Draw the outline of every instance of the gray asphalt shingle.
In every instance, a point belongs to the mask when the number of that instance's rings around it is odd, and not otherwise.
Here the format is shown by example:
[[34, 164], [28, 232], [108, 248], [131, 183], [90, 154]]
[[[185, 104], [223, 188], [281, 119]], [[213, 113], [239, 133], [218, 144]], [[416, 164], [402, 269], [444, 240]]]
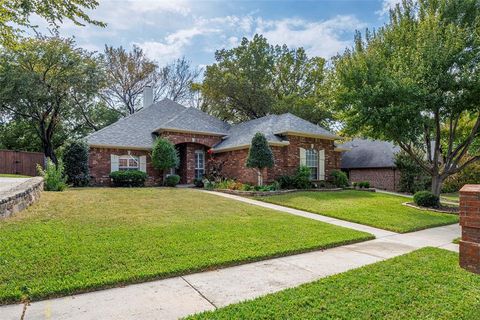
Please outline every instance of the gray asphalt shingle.
[[395, 154], [399, 152], [400, 148], [392, 143], [387, 141], [362, 139], [355, 139], [338, 146], [341, 148], [351, 149], [343, 153], [341, 161], [341, 169], [367, 168], [390, 168], [395, 167]]

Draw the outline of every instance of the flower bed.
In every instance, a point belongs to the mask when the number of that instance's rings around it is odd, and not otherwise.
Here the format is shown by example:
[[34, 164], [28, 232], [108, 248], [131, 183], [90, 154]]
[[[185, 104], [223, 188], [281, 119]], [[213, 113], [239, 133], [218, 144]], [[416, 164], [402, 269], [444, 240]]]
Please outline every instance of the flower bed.
[[308, 191], [322, 192], [331, 191], [340, 191], [344, 189], [340, 188], [317, 188], [315, 189], [292, 189], [286, 190], [264, 191], [244, 191], [240, 190], [222, 189], [214, 189], [214, 191], [230, 194], [242, 196], [249, 196], [253, 197], [262, 196], [266, 196], [279, 195], [288, 193]]

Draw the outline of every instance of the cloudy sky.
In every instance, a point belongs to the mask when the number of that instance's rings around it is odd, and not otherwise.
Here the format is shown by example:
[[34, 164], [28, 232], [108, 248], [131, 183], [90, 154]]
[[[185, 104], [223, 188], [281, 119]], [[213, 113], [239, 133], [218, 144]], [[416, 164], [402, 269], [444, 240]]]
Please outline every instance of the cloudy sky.
[[388, 19], [388, 8], [400, 0], [316, 0], [306, 1], [282, 0], [243, 1], [169, 0], [100, 0], [100, 6], [91, 13], [92, 17], [107, 23], [107, 28], [102, 28], [93, 26], [79, 27], [65, 22], [60, 29], [63, 36], [74, 36], [80, 46], [93, 50], [102, 51], [105, 44], [129, 47], [136, 44], [143, 48], [149, 56], [162, 64], [184, 55], [196, 65], [204, 66], [213, 62], [215, 49], [235, 47], [243, 37], [251, 38], [256, 32], [262, 34], [273, 44], [286, 44], [291, 47], [304, 47], [310, 55], [316, 55], [328, 58], [352, 44], [354, 31], [379, 27]]

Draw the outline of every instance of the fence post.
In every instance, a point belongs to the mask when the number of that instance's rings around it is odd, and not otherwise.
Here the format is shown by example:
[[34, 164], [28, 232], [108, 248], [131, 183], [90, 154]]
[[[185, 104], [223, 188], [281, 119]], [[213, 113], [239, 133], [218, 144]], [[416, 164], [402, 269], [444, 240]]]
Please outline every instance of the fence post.
[[480, 185], [465, 185], [460, 191], [460, 224], [462, 228], [462, 238], [460, 242], [460, 266], [465, 269], [475, 273], [480, 274]]

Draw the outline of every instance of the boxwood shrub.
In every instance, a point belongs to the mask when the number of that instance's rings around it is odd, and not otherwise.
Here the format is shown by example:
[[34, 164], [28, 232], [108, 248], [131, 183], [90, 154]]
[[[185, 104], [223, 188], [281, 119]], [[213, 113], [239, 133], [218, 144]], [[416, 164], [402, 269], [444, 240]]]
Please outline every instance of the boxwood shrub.
[[137, 170], [126, 170], [124, 171], [114, 171], [109, 175], [112, 180], [114, 186], [119, 187], [143, 187], [147, 178], [147, 173]]
[[420, 206], [425, 207], [438, 207], [439, 205], [439, 197], [433, 194], [432, 192], [428, 191], [420, 191], [416, 193], [415, 192], [414, 199], [413, 197], [415, 203]]
[[165, 185], [169, 187], [174, 187], [178, 184], [180, 180], [180, 176], [179, 175], [171, 174], [173, 175], [168, 175], [165, 180]]

